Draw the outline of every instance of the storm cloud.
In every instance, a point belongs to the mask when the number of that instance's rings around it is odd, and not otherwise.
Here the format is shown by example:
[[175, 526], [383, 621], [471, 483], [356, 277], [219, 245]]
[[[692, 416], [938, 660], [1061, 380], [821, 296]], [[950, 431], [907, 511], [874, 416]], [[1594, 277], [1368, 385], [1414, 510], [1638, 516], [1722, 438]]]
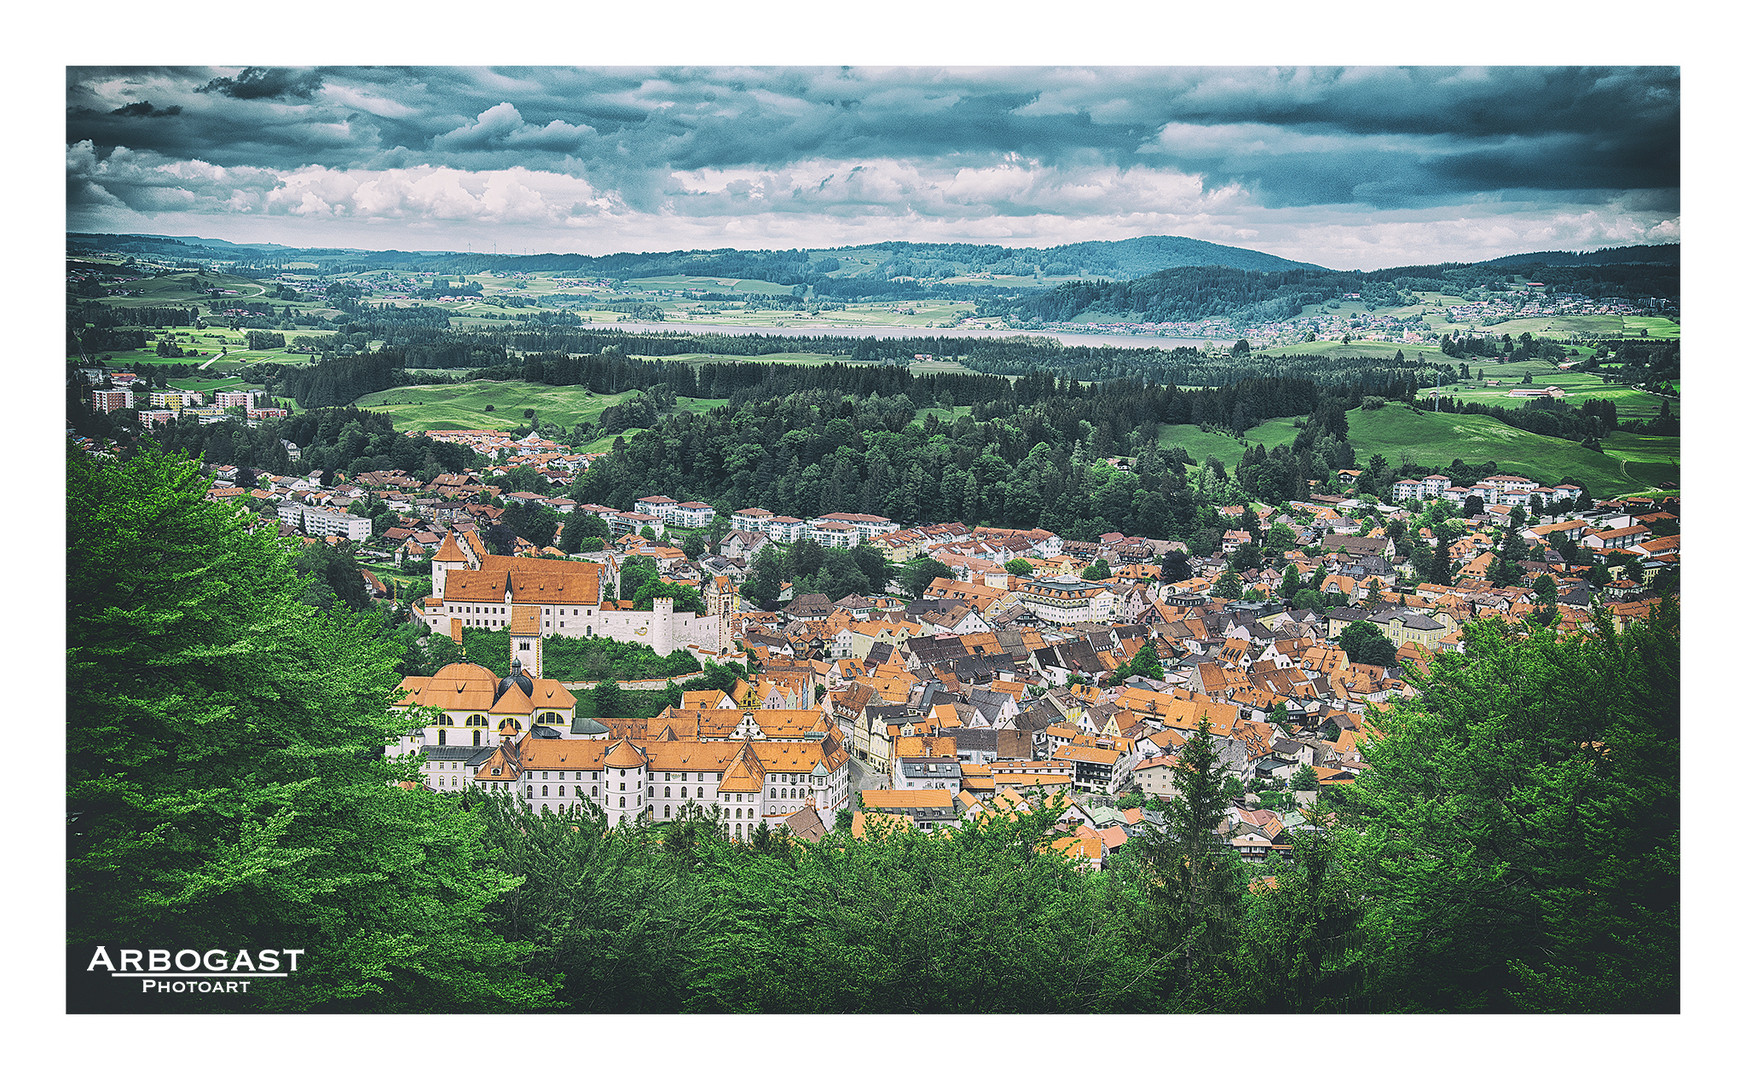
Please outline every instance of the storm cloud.
[[705, 246], [818, 247], [896, 239], [1048, 244], [1169, 232], [1330, 265], [1372, 266], [1678, 238], [1680, 83], [1677, 68], [1099, 68], [714, 68], [72, 68], [67, 70], [68, 225], [81, 231], [155, 231], [275, 242], [600, 252]]

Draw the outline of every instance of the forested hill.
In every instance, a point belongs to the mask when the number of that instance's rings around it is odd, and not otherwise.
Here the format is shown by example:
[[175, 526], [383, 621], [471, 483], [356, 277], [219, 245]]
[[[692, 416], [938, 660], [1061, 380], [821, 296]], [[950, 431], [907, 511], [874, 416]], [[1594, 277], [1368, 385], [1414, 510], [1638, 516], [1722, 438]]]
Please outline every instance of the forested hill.
[[1410, 305], [1414, 293], [1444, 293], [1477, 299], [1521, 285], [1514, 278], [1530, 279], [1553, 292], [1636, 300], [1657, 299], [1679, 301], [1680, 285], [1678, 262], [1618, 262], [1574, 265], [1530, 261], [1509, 264], [1451, 264], [1405, 267], [1366, 272], [1305, 269], [1261, 271], [1213, 267], [1167, 269], [1129, 281], [1087, 280], [1063, 284], [1047, 291], [979, 297], [979, 313], [1019, 320], [1063, 321], [1084, 314], [1107, 316], [1110, 320], [1159, 322], [1188, 321], [1221, 317], [1249, 324], [1296, 317], [1305, 306], [1352, 294], [1374, 308]]
[[1674, 243], [1658, 245], [1636, 245], [1603, 249], [1592, 252], [1546, 251], [1511, 255], [1488, 261], [1484, 266], [1509, 267], [1529, 265], [1564, 266], [1592, 266], [1637, 263], [1654, 264], [1679, 267], [1681, 259], [1681, 244]]
[[192, 237], [69, 234], [68, 251], [120, 251], [177, 257], [239, 259], [268, 265], [285, 261], [312, 261], [328, 272], [392, 269], [456, 273], [556, 271], [590, 277], [635, 278], [675, 275], [702, 275], [756, 279], [791, 285], [858, 279], [882, 281], [895, 277], [931, 280], [967, 275], [1133, 278], [1168, 268], [1214, 265], [1249, 270], [1320, 269], [1261, 252], [1176, 236], [1149, 236], [1116, 241], [1091, 241], [1047, 248], [1010, 248], [995, 245], [893, 242], [827, 249], [754, 250], [716, 249], [594, 256], [548, 253], [522, 256], [479, 253], [299, 249], [268, 245], [241, 245]]

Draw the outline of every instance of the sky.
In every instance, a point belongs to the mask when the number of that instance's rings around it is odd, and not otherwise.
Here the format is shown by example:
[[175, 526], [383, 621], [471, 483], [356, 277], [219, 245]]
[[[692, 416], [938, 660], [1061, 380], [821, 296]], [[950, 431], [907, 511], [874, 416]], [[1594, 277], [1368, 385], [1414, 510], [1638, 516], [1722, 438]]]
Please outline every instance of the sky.
[[140, 232], [305, 246], [598, 254], [712, 248], [820, 248], [897, 240], [1033, 247], [1151, 235], [1187, 236], [1347, 270], [1680, 240], [1680, 69], [1676, 67], [1120, 66], [1025, 65], [1016, 67], [718, 66], [572, 67], [66, 67], [66, 229], [81, 232]]

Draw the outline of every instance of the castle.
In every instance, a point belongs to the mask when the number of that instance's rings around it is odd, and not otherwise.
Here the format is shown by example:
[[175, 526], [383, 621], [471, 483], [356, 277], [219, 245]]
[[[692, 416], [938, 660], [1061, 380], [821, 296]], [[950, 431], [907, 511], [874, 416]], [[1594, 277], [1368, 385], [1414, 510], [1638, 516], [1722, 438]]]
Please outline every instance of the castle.
[[549, 636], [596, 637], [645, 644], [663, 656], [679, 649], [725, 657], [733, 648], [726, 614], [695, 615], [674, 612], [671, 598], [655, 598], [652, 611], [636, 611], [601, 602], [603, 566], [593, 562], [496, 555], [487, 552], [474, 530], [450, 530], [432, 559], [432, 595], [418, 602], [414, 614], [436, 633], [457, 637], [460, 628], [472, 626], [511, 632], [512, 654], [535, 679], [541, 677], [540, 641]]

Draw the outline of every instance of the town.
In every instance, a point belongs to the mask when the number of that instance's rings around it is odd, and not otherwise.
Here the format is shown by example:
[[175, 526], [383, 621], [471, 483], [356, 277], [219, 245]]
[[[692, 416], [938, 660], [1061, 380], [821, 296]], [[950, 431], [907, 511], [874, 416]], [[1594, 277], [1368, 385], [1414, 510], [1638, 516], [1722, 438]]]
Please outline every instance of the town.
[[[430, 791], [500, 790], [534, 813], [600, 812], [608, 824], [670, 821], [684, 810], [716, 813], [727, 836], [744, 841], [761, 828], [815, 840], [834, 828], [949, 830], [992, 810], [1058, 808], [1054, 844], [1092, 870], [1148, 824], [1174, 792], [1178, 752], [1203, 724], [1230, 779], [1219, 836], [1246, 861], [1286, 863], [1318, 797], [1361, 776], [1376, 715], [1409, 698], [1437, 652], [1462, 648], [1464, 626], [1484, 617], [1579, 632], [1600, 618], [1625, 627], [1678, 588], [1679, 498], [1592, 501], [1579, 486], [1494, 474], [1462, 487], [1438, 472], [1394, 482], [1389, 503], [1359, 491], [1363, 469], [1339, 470], [1334, 491], [1284, 505], [1223, 506], [1219, 549], [1194, 555], [1184, 543], [1116, 533], [1073, 542], [1045, 530], [902, 522], [846, 511], [805, 519], [649, 493], [627, 509], [580, 503], [558, 493], [596, 460], [538, 435], [478, 430], [419, 433], [468, 447], [488, 465], [421, 481], [395, 469], [326, 478], [210, 466], [209, 499], [254, 507], [255, 527], [355, 552], [368, 592], [457, 647], [463, 659], [402, 682], [394, 708], [414, 723], [386, 751], [414, 762]], [[578, 709], [579, 685], [548, 678], [541, 660], [550, 639], [600, 637], [745, 671], [730, 688], [691, 691], [650, 717], [592, 716]], [[796, 546], [870, 550], [914, 593], [798, 594], [787, 580], [767, 610], [741, 593], [757, 559]], [[514, 506], [542, 506], [560, 521], [548, 544], [518, 536], [500, 552], [481, 539]], [[636, 610], [622, 587], [630, 559], [650, 560], [663, 587], [696, 590], [701, 611], [676, 611], [670, 594]], [[468, 628], [509, 635], [511, 668], [493, 671], [465, 658]], [[399, 598], [371, 567], [429, 566], [425, 595]], [[1400, 553], [1407, 530], [1439, 553], [1432, 574]], [[552, 484], [550, 494], [504, 489], [504, 478], [531, 474]], [[564, 545], [563, 532], [587, 522], [595, 535]]]

